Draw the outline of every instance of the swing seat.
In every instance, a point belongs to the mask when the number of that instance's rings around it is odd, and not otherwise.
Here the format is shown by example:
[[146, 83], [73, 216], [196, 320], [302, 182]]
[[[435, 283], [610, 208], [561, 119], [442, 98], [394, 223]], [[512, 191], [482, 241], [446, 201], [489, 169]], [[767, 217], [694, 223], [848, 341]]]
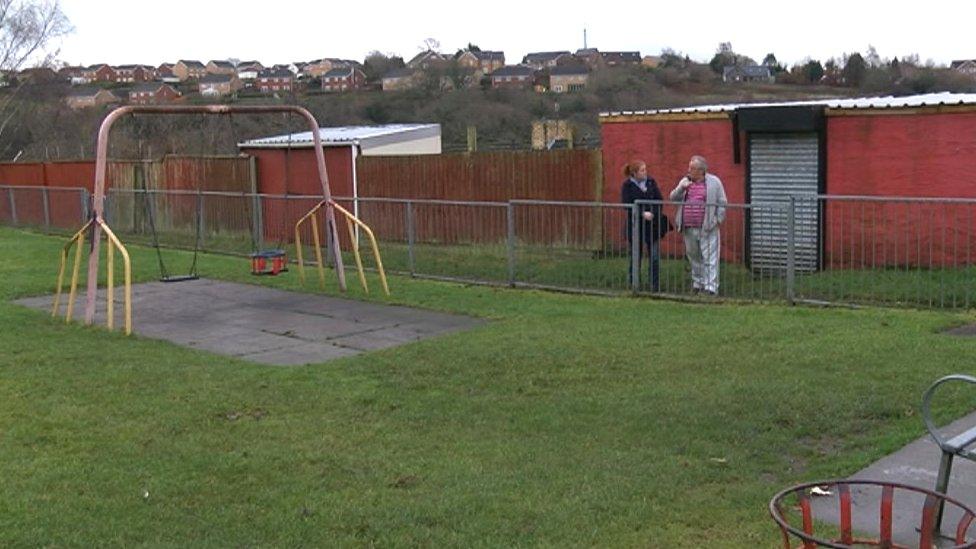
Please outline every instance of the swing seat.
[[281, 249], [272, 249], [268, 250], [261, 250], [250, 254], [252, 271], [252, 275], [264, 275], [275, 276], [282, 272], [287, 272], [287, 256], [285, 250]]
[[195, 280], [199, 280], [199, 275], [195, 274], [190, 274], [186, 275], [170, 275], [159, 278], [161, 282], [169, 283], [172, 282], [179, 282]]

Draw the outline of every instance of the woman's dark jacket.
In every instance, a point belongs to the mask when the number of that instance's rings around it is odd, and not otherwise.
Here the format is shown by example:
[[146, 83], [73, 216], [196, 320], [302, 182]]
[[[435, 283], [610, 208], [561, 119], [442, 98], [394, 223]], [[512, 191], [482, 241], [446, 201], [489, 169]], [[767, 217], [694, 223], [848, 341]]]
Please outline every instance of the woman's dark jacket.
[[[659, 235], [663, 232], [658, 225], [669, 222], [662, 215], [662, 204], [640, 204], [638, 214], [642, 243], [657, 242]], [[659, 201], [663, 200], [663, 196], [654, 178], [648, 177], [646, 184], [646, 191], [641, 191], [640, 187], [629, 178], [623, 182], [621, 190], [621, 203], [630, 204], [638, 200], [650, 200]], [[631, 241], [632, 229], [631, 212], [627, 210], [627, 240]], [[651, 211], [654, 217], [651, 221], [647, 221], [643, 217], [644, 211]]]

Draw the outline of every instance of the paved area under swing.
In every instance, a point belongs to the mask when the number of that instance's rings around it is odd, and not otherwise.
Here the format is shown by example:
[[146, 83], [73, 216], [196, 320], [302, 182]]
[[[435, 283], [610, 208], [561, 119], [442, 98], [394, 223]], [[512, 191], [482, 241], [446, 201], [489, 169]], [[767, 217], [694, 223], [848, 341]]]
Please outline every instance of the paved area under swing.
[[[173, 283], [152, 282], [133, 286], [133, 332], [142, 336], [170, 341], [180, 345], [270, 365], [295, 365], [324, 362], [373, 350], [387, 348], [439, 335], [470, 329], [485, 324], [483, 319], [318, 295], [299, 293], [251, 285], [203, 279]], [[53, 295], [17, 300], [20, 305], [50, 311]], [[83, 315], [85, 293], [80, 289], [73, 316], [80, 321]], [[104, 327], [105, 301], [103, 289], [99, 294], [98, 324]], [[116, 326], [123, 322], [121, 294], [119, 289], [116, 301]]]

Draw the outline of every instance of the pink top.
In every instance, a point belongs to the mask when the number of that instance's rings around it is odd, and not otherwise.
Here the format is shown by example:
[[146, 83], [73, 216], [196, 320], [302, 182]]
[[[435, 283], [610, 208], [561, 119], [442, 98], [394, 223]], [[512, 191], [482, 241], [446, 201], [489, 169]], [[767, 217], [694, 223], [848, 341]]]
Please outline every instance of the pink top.
[[687, 189], [682, 214], [682, 223], [683, 227], [701, 228], [705, 215], [706, 185], [703, 181], [691, 184]]

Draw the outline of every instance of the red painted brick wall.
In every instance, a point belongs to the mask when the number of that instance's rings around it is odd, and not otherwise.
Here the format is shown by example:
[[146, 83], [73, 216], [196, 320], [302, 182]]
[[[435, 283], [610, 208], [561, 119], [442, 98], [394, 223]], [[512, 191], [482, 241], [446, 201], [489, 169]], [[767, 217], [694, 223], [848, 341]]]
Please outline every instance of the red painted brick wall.
[[[604, 123], [601, 128], [603, 147], [603, 198], [605, 202], [619, 203], [621, 185], [624, 180], [623, 169], [630, 160], [641, 159], [647, 163], [649, 173], [657, 181], [666, 200], [686, 171], [691, 155], [702, 155], [708, 160], [711, 172], [721, 178], [730, 203], [741, 204], [745, 201], [745, 163], [735, 164], [733, 157], [732, 125], [730, 120], [706, 120], [701, 121], [609, 123]], [[730, 209], [722, 235], [722, 257], [727, 260], [741, 261], [743, 252], [742, 234], [744, 217], [741, 209]], [[679, 254], [683, 248], [679, 233], [671, 232], [662, 245], [671, 254]], [[623, 245], [625, 240], [620, 229], [615, 227], [620, 223], [614, 221], [612, 226], [606, 226], [607, 234], [620, 234], [619, 243]], [[674, 207], [664, 210], [674, 220]]]
[[[900, 115], [836, 116], [827, 118], [827, 163], [826, 192], [832, 195], [857, 195], [901, 197], [976, 198], [976, 172], [971, 166], [976, 158], [976, 113], [915, 114]], [[835, 268], [859, 268], [884, 265], [933, 266], [961, 264], [976, 260], [976, 250], [968, 251], [976, 241], [976, 206], [966, 205], [922, 204], [830, 201], [826, 208], [827, 223], [824, 235], [825, 265]], [[708, 159], [713, 173], [722, 178], [731, 204], [745, 202], [745, 169], [744, 138], [742, 164], [732, 163], [731, 121], [715, 121], [605, 123], [602, 127], [604, 163], [604, 201], [618, 202], [623, 167], [630, 159], [643, 159], [666, 195], [685, 171], [688, 156], [700, 153]], [[732, 228], [742, 240], [742, 215], [732, 210], [722, 239], [725, 244]]]
[[[848, 116], [828, 118], [827, 159], [827, 194], [911, 197], [976, 198], [976, 113], [945, 113], [878, 116]], [[832, 202], [827, 206], [826, 259], [834, 267], [854, 267], [879, 264], [916, 266], [964, 264], [976, 259], [976, 250], [969, 250], [975, 240], [973, 219], [976, 207], [968, 205], [850, 202]]]
[[642, 159], [647, 163], [649, 172], [657, 181], [665, 196], [672, 190], [687, 170], [688, 161], [692, 155], [698, 154], [703, 156], [709, 161], [710, 171], [722, 179], [729, 201], [733, 203], [742, 203], [744, 199], [745, 164], [733, 164], [732, 130], [731, 122], [727, 120], [709, 120], [707, 121], [611, 123], [602, 124], [604, 187], [603, 199], [607, 202], [620, 202], [620, 185], [624, 179], [623, 170], [626, 163], [634, 159]]
[[976, 113], [841, 117], [828, 117], [827, 159], [828, 163], [827, 192], [831, 194], [920, 197], [976, 197], [976, 117]]

